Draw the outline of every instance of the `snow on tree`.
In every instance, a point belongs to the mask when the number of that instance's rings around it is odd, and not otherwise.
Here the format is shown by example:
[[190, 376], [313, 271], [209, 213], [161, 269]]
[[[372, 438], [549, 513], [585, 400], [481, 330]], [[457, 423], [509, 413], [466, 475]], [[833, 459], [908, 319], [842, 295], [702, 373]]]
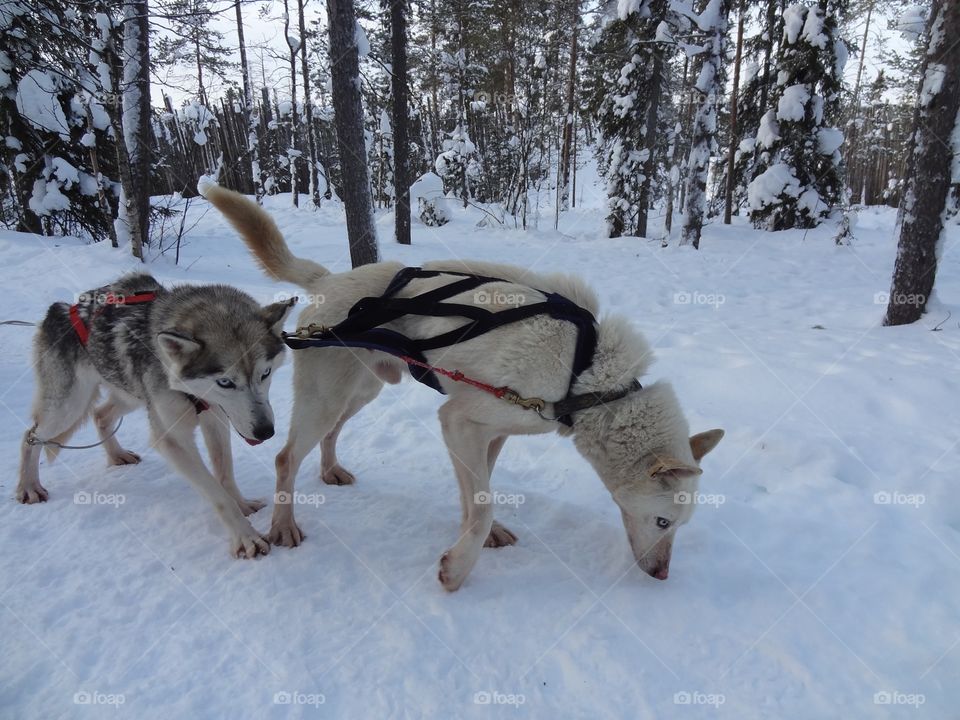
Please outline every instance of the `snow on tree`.
[[610, 238], [625, 235], [645, 236], [647, 230], [647, 220], [656, 165], [654, 155], [660, 128], [660, 106], [664, 82], [665, 62], [662, 46], [670, 40], [666, 27], [668, 0], [623, 0], [618, 4], [616, 16], [605, 19], [589, 51], [589, 66], [594, 74], [589, 104], [603, 139], [601, 163], [606, 173], [608, 202], [607, 229]]
[[717, 115], [718, 97], [723, 92], [725, 49], [728, 21], [732, 0], [707, 0], [702, 13], [696, 19], [696, 24], [706, 35], [705, 47], [698, 53], [697, 78], [694, 88], [700, 98], [693, 121], [692, 144], [688, 160], [686, 204], [680, 244], [698, 248], [707, 202], [706, 190], [710, 159], [716, 149]]
[[750, 216], [755, 227], [771, 230], [815, 227], [844, 199], [844, 183], [839, 148], [843, 139], [842, 132], [831, 124], [839, 117], [842, 73], [847, 57], [847, 48], [838, 31], [838, 13], [843, 12], [845, 0], [838, 0], [811, 6], [796, 3], [788, 6], [783, 13], [783, 35], [776, 62], [777, 80], [755, 138], [756, 166], [748, 190]]

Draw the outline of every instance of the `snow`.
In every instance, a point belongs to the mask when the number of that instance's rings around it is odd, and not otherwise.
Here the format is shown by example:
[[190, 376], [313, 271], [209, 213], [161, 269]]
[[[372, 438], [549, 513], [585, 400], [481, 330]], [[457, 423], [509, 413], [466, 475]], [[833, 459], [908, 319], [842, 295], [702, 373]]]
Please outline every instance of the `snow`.
[[808, 86], [804, 84], [795, 84], [785, 88], [781, 97], [778, 102], [777, 115], [777, 120], [782, 120], [798, 122], [803, 120], [805, 113], [807, 103], [810, 99], [810, 92]]
[[365, 31], [358, 21], [355, 26], [355, 41], [359, 58], [366, 58], [370, 52], [370, 44]]
[[839, 149], [842, 144], [844, 139], [844, 135], [842, 131], [836, 128], [821, 128], [818, 132], [818, 152], [823, 155], [831, 155]]
[[[318, 455], [312, 452], [299, 473], [297, 490], [309, 501], [297, 514], [308, 539], [297, 549], [276, 548], [257, 562], [232, 560], [215, 512], [150, 448], [145, 413], [129, 414], [118, 435], [125, 446], [143, 455], [141, 465], [105, 469], [101, 450], [67, 451], [40, 470], [51, 501], [34, 507], [0, 502], [1, 716], [13, 718], [475, 718], [714, 718], [800, 720], [815, 718], [948, 718], [960, 703], [957, 599], [960, 595], [960, 510], [956, 501], [960, 332], [955, 321], [929, 332], [949, 312], [960, 318], [960, 254], [944, 252], [930, 318], [900, 329], [879, 326], [896, 250], [895, 209], [862, 209], [853, 248], [835, 246], [830, 222], [810, 232], [760, 233], [741, 219], [706, 226], [700, 252], [632, 238], [603, 239], [603, 191], [577, 180], [586, 197], [561, 218], [560, 231], [476, 230], [480, 210], [456, 210], [442, 229], [413, 224], [413, 246], [383, 243], [385, 256], [411, 265], [435, 258], [474, 257], [548, 271], [576, 271], [597, 290], [604, 312], [624, 313], [657, 349], [649, 380], [670, 378], [695, 430], [724, 426], [728, 435], [705, 461], [700, 508], [677, 536], [669, 581], [657, 582], [636, 569], [610, 496], [568, 439], [553, 435], [511, 438], [497, 465], [492, 487], [525, 500], [499, 508], [496, 516], [521, 537], [516, 547], [484, 551], [462, 590], [448, 595], [436, 583], [436, 561], [458, 534], [460, 505], [435, 411], [444, 398], [411, 380], [389, 387], [341, 435], [340, 461], [359, 476], [354, 487], [320, 485]], [[265, 279], [227, 224], [202, 200], [191, 202], [179, 266], [153, 254], [145, 267], [107, 244], [0, 232], [0, 276], [5, 292], [4, 318], [39, 320], [52, 300], [69, 300], [132, 269], [147, 270], [166, 283], [231, 283], [266, 303], [294, 288]], [[31, 329], [3, 325], [0, 330], [1, 491], [10, 498], [32, 397]], [[298, 212], [283, 195], [265, 199], [295, 251], [341, 271], [350, 267], [343, 216], [336, 203]], [[246, 496], [273, 499], [274, 460], [291, 419], [291, 366], [279, 368], [271, 392], [279, 435], [257, 448], [234, 442], [238, 483]], [[250, 518], [261, 532], [269, 528], [269, 507]], [[77, 445], [96, 441], [89, 424], [74, 437]], [[960, 241], [960, 228], [950, 227], [948, 243]]]
[[780, 138], [780, 132], [775, 113], [773, 110], [769, 110], [762, 116], [756, 139], [756, 143], [760, 146], [766, 148], [771, 148]]
[[942, 89], [943, 82], [947, 74], [947, 67], [940, 63], [929, 62], [923, 80], [919, 101], [921, 107], [927, 106]]
[[824, 19], [818, 7], [810, 7], [807, 13], [802, 32], [802, 37], [806, 42], [815, 47], [822, 49], [826, 49], [829, 38], [823, 31]]
[[748, 186], [748, 201], [750, 208], [757, 210], [769, 205], [778, 203], [782, 195], [797, 197], [800, 193], [800, 184], [793, 172], [791, 167], [785, 163], [775, 163], [753, 180]]
[[19, 113], [32, 124], [41, 129], [57, 133], [65, 140], [68, 138], [69, 127], [57, 93], [56, 79], [51, 75], [41, 70], [34, 69], [25, 74], [17, 85], [16, 103]]
[[429, 199], [433, 199], [444, 196], [442, 179], [436, 174], [432, 172], [427, 172], [418, 178], [410, 187], [410, 196], [412, 201], [420, 198]]
[[784, 10], [783, 16], [784, 27], [783, 34], [788, 44], [795, 44], [803, 30], [807, 12], [807, 8], [801, 4], [794, 4], [789, 6]]
[[893, 22], [894, 28], [899, 31], [904, 39], [913, 42], [917, 41], [923, 34], [927, 23], [928, 7], [920, 5], [906, 6], [900, 15]]

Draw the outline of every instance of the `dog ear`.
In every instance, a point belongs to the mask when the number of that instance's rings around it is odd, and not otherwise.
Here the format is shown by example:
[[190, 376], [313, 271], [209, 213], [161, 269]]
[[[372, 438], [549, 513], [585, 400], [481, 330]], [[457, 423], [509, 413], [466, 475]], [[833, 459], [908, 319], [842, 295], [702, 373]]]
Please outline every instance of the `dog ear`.
[[263, 317], [273, 333], [279, 335], [282, 330], [283, 323], [291, 310], [299, 299], [295, 296], [288, 300], [282, 301], [265, 306], [261, 311]]
[[185, 336], [173, 332], [165, 331], [158, 333], [157, 338], [161, 348], [170, 358], [182, 363], [186, 359], [196, 353], [201, 347], [201, 343]]
[[647, 472], [653, 478], [657, 478], [665, 476], [670, 473], [681, 475], [698, 475], [702, 474], [702, 470], [698, 467], [672, 457], [666, 456], [657, 456], [653, 464]]
[[724, 430], [720, 429], [713, 429], [696, 434], [690, 437], [690, 445], [694, 459], [698, 462], [707, 454], [715, 448], [724, 435]]

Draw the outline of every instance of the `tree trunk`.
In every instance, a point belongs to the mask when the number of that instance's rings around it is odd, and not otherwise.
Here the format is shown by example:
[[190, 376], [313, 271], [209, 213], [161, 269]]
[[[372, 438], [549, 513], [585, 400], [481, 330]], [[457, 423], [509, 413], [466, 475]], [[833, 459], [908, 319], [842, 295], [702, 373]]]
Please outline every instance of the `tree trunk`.
[[[706, 206], [706, 186], [711, 154], [715, 143], [718, 97], [722, 91], [723, 63], [725, 59], [725, 44], [730, 6], [730, 0], [718, 0], [719, 4], [716, 25], [710, 29], [710, 35], [704, 52], [698, 55], [698, 71], [695, 89], [701, 94], [693, 124], [691, 149], [688, 164], [687, 187], [687, 200], [680, 244], [692, 246], [698, 250]], [[704, 7], [709, 7], [712, 0], [708, 0]]]
[[912, 167], [904, 196], [904, 214], [893, 278], [884, 324], [889, 325], [907, 324], [918, 320], [924, 311], [934, 285], [937, 263], [937, 252], [943, 232], [943, 220], [951, 183], [951, 161], [958, 148], [951, 147], [960, 103], [960, 14], [960, 4], [953, 0], [934, 0], [928, 30], [928, 45], [921, 82], [922, 92], [913, 134]]
[[150, 185], [150, 140], [149, 25], [148, 0], [127, 0], [124, 4], [122, 75], [122, 102], [123, 106], [122, 133], [118, 138], [117, 145], [124, 144], [128, 162], [128, 183], [123, 184], [125, 207], [120, 209], [121, 216], [125, 213], [130, 235], [132, 255], [143, 260], [143, 246], [147, 243], [149, 235]]
[[730, 105], [730, 121], [729, 125], [730, 141], [728, 152], [725, 194], [724, 224], [732, 224], [733, 191], [735, 180], [735, 155], [738, 144], [737, 140], [738, 136], [737, 118], [738, 108], [739, 84], [742, 56], [744, 28], [744, 19], [745, 11], [741, 9], [738, 20], [737, 41], [734, 68], [734, 74]]
[[558, 173], [559, 177], [555, 219], [555, 229], [558, 224], [560, 210], [568, 210], [569, 204], [570, 165], [574, 125], [576, 74], [576, 70], [578, 47], [578, 33], [580, 18], [579, 0], [573, 0], [571, 4], [571, 42], [568, 74], [566, 87], [565, 110], [565, 116], [563, 120], [563, 127], [559, 168]]
[[313, 124], [312, 104], [307, 57], [307, 40], [304, 12], [304, 0], [297, 0], [300, 38], [300, 55], [304, 92], [304, 114], [306, 129], [309, 181], [309, 190], [314, 207], [320, 207], [320, 197], [318, 177], [318, 155]]
[[394, 156], [395, 232], [397, 243], [411, 245], [411, 221], [410, 198], [408, 95], [407, 82], [407, 9], [405, 0], [392, 0], [390, 7], [391, 18], [392, 82], [392, 112]]
[[240, 0], [235, 0], [235, 7], [239, 48], [243, 86], [245, 110], [244, 115], [247, 136], [247, 151], [250, 157], [251, 175], [255, 195], [258, 203], [262, 203], [264, 192], [259, 153], [259, 114], [255, 106], [247, 57]]
[[652, 181], [656, 165], [655, 153], [658, 135], [657, 130], [663, 82], [663, 71], [664, 65], [663, 50], [657, 46], [653, 53], [653, 63], [651, 69], [652, 81], [645, 122], [646, 126], [645, 149], [647, 154], [642, 166], [643, 170], [643, 176], [639, 197], [639, 205], [636, 234], [640, 237], [646, 237]]
[[[290, 75], [291, 108], [290, 141], [287, 154], [289, 162], [290, 181], [291, 185], [292, 205], [298, 207], [299, 201], [297, 157], [295, 152], [288, 152], [298, 150], [299, 123], [296, 103], [297, 94], [296, 90], [297, 84], [296, 58], [297, 48], [292, 43], [290, 33], [290, 22], [288, 0], [284, 0], [284, 33], [289, 55]], [[305, 38], [300, 38], [301, 45], [305, 42]]]
[[364, 125], [359, 84], [359, 65], [356, 41], [356, 22], [353, 0], [327, 0], [334, 113], [340, 159], [343, 195], [351, 257], [353, 267], [378, 261], [379, 255], [371, 202], [364, 134]]

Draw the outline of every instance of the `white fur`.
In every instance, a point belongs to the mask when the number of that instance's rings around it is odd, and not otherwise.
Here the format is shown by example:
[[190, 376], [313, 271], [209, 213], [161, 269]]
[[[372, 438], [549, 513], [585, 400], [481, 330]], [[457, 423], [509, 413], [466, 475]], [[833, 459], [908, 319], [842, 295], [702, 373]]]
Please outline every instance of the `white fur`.
[[[675, 502], [675, 493], [696, 490], [700, 458], [719, 441], [722, 431], [713, 431], [692, 437], [671, 387], [660, 382], [605, 406], [577, 412], [572, 430], [469, 386], [440, 378], [449, 398], [438, 413], [460, 490], [463, 514], [459, 540], [441, 556], [439, 578], [446, 590], [458, 590], [473, 567], [484, 544], [494, 546], [516, 542], [514, 534], [493, 522], [492, 505], [474, 502], [479, 493], [490, 491], [490, 476], [504, 440], [511, 435], [559, 431], [572, 435], [577, 448], [593, 465], [621, 509], [629, 539], [639, 566], [661, 580], [667, 575], [675, 529], [689, 519], [693, 507]], [[321, 348], [294, 352], [294, 406], [288, 442], [277, 457], [277, 493], [291, 493], [298, 468], [309, 451], [322, 441], [322, 473], [324, 482], [350, 483], [354, 478], [335, 461], [336, 438], [347, 420], [378, 394], [384, 381], [395, 381], [404, 366], [400, 360], [373, 351]], [[522, 395], [557, 402], [568, 393], [577, 334], [574, 324], [540, 315], [496, 329], [465, 343], [429, 352], [427, 360], [496, 386], [508, 385]], [[597, 347], [592, 366], [583, 372], [573, 388], [576, 393], [606, 391], [625, 387], [645, 373], [653, 359], [647, 342], [621, 317], [606, 317], [599, 322]], [[599, 309], [595, 294], [580, 280], [571, 276], [538, 274], [512, 266], [475, 262], [431, 262], [426, 269], [465, 271], [503, 279], [480, 288], [486, 297], [538, 302], [544, 298], [539, 291], [559, 293], [597, 315]], [[396, 263], [377, 263], [336, 275], [312, 271], [306, 291], [325, 298], [324, 304], [308, 306], [300, 315], [298, 325], [336, 325], [359, 298], [380, 295], [401, 266]], [[230, 218], [251, 250], [273, 276], [293, 282], [304, 277], [278, 231], [263, 233], [246, 228], [247, 218], [265, 213], [247, 199], [219, 188], [206, 196]], [[431, 337], [464, 324], [464, 319], [406, 316], [387, 326], [413, 338]], [[272, 542], [295, 547], [305, 537], [295, 521], [292, 504], [276, 504], [270, 537]], [[397, 296], [408, 297], [455, 280], [451, 276], [414, 280]], [[503, 309], [478, 300], [474, 290], [446, 301]], [[258, 217], [255, 227], [276, 227]], [[670, 523], [668, 528], [657, 528], [658, 517]]]

